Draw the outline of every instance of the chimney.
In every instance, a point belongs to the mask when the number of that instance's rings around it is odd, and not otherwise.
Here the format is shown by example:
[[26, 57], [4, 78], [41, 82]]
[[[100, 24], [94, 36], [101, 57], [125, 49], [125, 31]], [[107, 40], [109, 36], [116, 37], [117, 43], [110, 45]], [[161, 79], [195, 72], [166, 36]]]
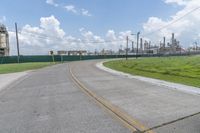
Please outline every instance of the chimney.
[[174, 46], [174, 43], [175, 37], [174, 33], [172, 33], [172, 46]]
[[140, 38], [140, 48], [142, 51], [143, 47], [143, 40], [144, 39]]
[[164, 36], [163, 41], [163, 46], [165, 49], [166, 43], [166, 38]]

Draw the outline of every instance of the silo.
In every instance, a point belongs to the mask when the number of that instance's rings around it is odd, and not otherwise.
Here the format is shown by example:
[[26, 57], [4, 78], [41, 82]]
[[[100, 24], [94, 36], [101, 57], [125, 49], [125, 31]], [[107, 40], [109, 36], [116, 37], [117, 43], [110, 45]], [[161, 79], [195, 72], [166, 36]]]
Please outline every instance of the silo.
[[0, 56], [9, 56], [9, 35], [7, 30], [5, 26], [6, 25], [0, 24]]

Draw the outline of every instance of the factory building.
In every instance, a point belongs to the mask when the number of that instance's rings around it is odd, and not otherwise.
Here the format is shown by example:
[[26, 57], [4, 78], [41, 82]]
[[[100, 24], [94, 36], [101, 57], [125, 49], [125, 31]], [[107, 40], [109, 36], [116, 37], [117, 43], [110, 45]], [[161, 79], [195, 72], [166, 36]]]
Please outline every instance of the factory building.
[[166, 40], [164, 36], [163, 41], [163, 43], [160, 43], [160, 47], [159, 52], [162, 54], [175, 54], [181, 52], [182, 50], [181, 45], [180, 47], [180, 42], [175, 39], [175, 37], [174, 33], [172, 33], [171, 42], [167, 43], [167, 47], [166, 44]]
[[5, 26], [6, 25], [0, 24], [0, 56], [9, 56], [9, 35], [7, 30]]
[[87, 51], [85, 50], [77, 50], [71, 51], [59, 50], [61, 51], [57, 51], [57, 55], [70, 55], [68, 56], [73, 55], [87, 55]]

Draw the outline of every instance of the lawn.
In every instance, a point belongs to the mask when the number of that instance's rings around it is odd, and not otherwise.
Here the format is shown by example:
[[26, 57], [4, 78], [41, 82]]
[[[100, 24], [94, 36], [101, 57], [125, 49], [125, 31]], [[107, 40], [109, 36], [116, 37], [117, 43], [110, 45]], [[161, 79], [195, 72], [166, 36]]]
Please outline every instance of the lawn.
[[148, 58], [130, 59], [126, 61], [127, 60], [119, 60], [107, 62], [104, 63], [105, 66], [116, 70], [132, 74], [133, 75], [139, 75], [152, 78], [164, 80], [177, 83], [198, 87], [200, 87], [200, 56], [186, 56], [182, 57], [166, 57]]
[[0, 74], [12, 73], [16, 72], [20, 72], [30, 70], [42, 68], [48, 66], [55, 64], [53, 63], [39, 62], [41, 63], [28, 63], [12, 64], [1, 64], [0, 67]]

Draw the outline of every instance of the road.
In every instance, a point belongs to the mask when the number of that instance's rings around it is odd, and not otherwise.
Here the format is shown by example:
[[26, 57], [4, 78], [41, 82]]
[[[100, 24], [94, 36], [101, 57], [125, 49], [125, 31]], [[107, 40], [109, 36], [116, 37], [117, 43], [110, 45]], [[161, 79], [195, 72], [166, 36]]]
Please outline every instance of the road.
[[64, 64], [62, 65], [58, 65], [39, 70], [34, 72], [30, 72], [25, 78], [19, 79], [22, 81], [16, 81], [10, 86], [0, 92], [0, 133], [130, 133], [130, 130], [127, 128], [116, 119], [109, 115], [105, 110], [100, 107], [89, 97], [81, 91], [74, 83], [71, 79], [69, 72], [68, 64]]
[[39, 70], [34, 72], [30, 72], [24, 79], [19, 82], [14, 82], [12, 85], [0, 92], [0, 132], [3, 133], [127, 133], [135, 131], [129, 127], [132, 126], [138, 131], [142, 132], [171, 133], [200, 133], [200, 95], [194, 95], [144, 82], [138, 80], [114, 75], [99, 69], [94, 65], [99, 61], [84, 61], [82, 62], [75, 62], [57, 65]]
[[75, 62], [70, 66], [73, 68], [74, 74], [84, 85], [96, 94], [111, 102], [113, 104], [119, 107], [137, 122], [139, 121], [140, 125], [136, 125], [139, 129], [143, 130], [147, 130], [154, 129], [153, 132], [164, 133], [200, 133], [200, 96], [191, 94], [161, 86], [141, 81], [136, 79], [132, 79], [120, 76], [113, 75], [109, 73], [96, 68], [95, 63], [96, 65], [97, 61], [90, 61], [86, 62]]

